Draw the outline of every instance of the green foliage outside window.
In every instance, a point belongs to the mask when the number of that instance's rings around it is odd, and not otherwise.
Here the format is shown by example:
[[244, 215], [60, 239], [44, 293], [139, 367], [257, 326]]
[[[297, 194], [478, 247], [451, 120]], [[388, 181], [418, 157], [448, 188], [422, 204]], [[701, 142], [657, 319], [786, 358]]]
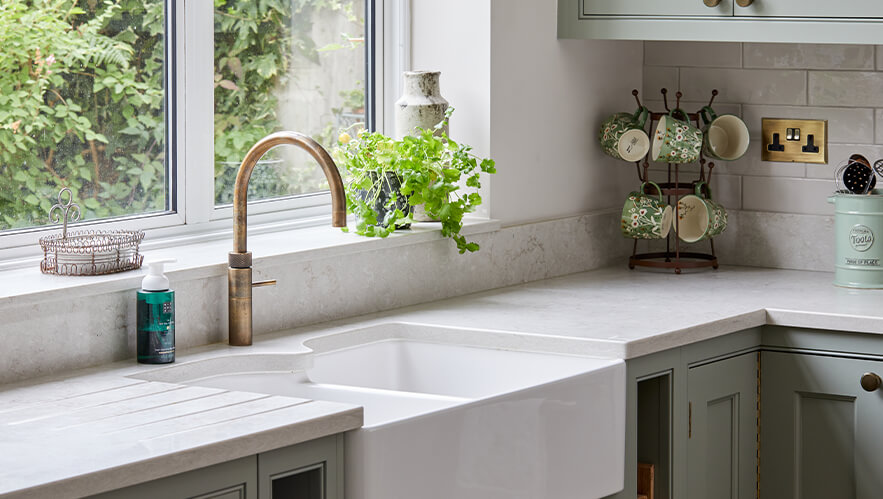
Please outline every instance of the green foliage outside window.
[[[47, 224], [47, 212], [62, 187], [70, 187], [88, 219], [165, 210], [167, 202], [164, 110], [164, 2], [160, 0], [1, 0], [0, 5], [0, 230]], [[215, 0], [216, 52], [225, 55], [215, 60], [215, 165], [238, 161], [256, 140], [279, 128], [273, 89], [285, 84], [293, 48], [314, 61], [319, 51], [310, 38], [311, 14], [320, 9], [340, 10], [351, 17], [354, 0]]]

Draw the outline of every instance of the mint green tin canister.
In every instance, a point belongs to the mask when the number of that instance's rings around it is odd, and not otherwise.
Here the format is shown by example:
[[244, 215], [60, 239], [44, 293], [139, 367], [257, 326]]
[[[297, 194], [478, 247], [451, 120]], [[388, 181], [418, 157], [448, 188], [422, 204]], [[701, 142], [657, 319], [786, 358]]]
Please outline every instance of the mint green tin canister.
[[883, 288], [883, 192], [876, 190], [867, 195], [839, 193], [828, 198], [828, 202], [835, 204], [835, 272], [834, 285], [853, 288]]

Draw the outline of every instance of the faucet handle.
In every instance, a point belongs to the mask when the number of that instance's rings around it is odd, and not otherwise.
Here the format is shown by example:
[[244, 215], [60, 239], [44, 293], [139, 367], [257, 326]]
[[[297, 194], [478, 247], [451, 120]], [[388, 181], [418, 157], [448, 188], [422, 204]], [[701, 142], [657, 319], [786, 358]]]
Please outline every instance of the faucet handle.
[[267, 280], [254, 282], [250, 285], [254, 288], [259, 287], [271, 286], [275, 286], [278, 282], [274, 279], [270, 280]]

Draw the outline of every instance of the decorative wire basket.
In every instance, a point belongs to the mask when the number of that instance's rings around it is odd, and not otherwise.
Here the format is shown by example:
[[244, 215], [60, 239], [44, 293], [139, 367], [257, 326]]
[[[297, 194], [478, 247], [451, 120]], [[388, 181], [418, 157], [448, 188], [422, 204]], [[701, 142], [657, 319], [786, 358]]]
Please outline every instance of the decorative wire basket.
[[[79, 205], [73, 203], [73, 195], [67, 187], [59, 192], [58, 203], [50, 209], [49, 216], [54, 223], [63, 223], [63, 233], [42, 237], [39, 242], [44, 254], [40, 267], [42, 272], [48, 274], [74, 276], [99, 275], [115, 273], [140, 268], [144, 258], [139, 252], [139, 246], [144, 237], [143, 231], [81, 231], [68, 233], [67, 226], [69, 221], [77, 221], [80, 217]], [[68, 196], [66, 203], [63, 198], [66, 191]]]

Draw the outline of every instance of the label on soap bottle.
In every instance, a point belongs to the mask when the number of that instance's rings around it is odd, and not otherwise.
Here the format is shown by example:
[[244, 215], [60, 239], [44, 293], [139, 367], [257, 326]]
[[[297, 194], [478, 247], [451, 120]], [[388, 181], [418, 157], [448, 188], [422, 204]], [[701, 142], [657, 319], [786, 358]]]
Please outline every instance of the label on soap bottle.
[[137, 302], [137, 359], [139, 363], [160, 364], [174, 362], [175, 350], [174, 307], [174, 291], [149, 292], [138, 291]]

